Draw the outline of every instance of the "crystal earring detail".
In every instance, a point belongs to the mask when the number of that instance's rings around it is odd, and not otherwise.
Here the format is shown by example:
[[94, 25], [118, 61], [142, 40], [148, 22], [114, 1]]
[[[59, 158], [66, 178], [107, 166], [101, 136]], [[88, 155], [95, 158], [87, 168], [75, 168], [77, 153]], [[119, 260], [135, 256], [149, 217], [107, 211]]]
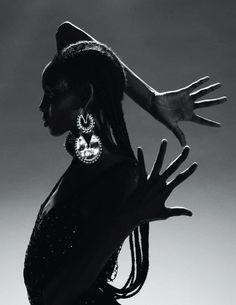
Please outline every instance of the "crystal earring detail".
[[85, 116], [81, 113], [77, 118], [76, 124], [79, 134], [77, 138], [70, 132], [67, 137], [65, 144], [66, 149], [73, 157], [75, 156], [79, 159], [84, 163], [89, 164], [96, 162], [99, 158], [102, 152], [102, 144], [100, 138], [94, 134], [94, 130], [95, 122], [93, 116], [90, 114], [86, 113]]

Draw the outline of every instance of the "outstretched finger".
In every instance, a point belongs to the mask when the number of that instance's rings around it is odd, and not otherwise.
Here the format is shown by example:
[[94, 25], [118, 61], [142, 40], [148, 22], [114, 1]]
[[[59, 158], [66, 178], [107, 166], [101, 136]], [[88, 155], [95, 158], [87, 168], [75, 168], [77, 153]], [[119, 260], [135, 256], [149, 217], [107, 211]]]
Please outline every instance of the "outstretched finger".
[[174, 179], [168, 184], [168, 188], [170, 188], [172, 190], [180, 184], [190, 176], [193, 174], [197, 167], [197, 163], [195, 161], [191, 166], [184, 171], [182, 172]]
[[139, 169], [141, 181], [145, 180], [147, 176], [147, 172], [146, 171], [144, 158], [143, 151], [141, 147], [138, 147], [137, 149], [137, 153], [138, 161]]
[[182, 147], [186, 145], [186, 141], [185, 136], [181, 129], [179, 128], [177, 124], [176, 124], [172, 130], [175, 135], [179, 141]]
[[162, 178], [165, 180], [167, 180], [180, 166], [186, 159], [188, 155], [190, 150], [189, 146], [185, 146], [185, 147], [182, 152], [168, 167], [162, 175]]
[[167, 140], [165, 139], [163, 139], [160, 146], [159, 152], [152, 169], [149, 177], [151, 178], [149, 179], [155, 179], [156, 176], [159, 176], [160, 171], [162, 167], [166, 151], [167, 147]]
[[199, 124], [208, 126], [213, 127], [220, 127], [221, 125], [220, 123], [212, 120], [207, 119], [201, 116], [194, 114], [193, 115], [191, 119], [191, 121]]
[[221, 104], [225, 102], [226, 102], [227, 98], [225, 97], [220, 97], [220, 98], [204, 100], [202, 101], [194, 102], [194, 109], [196, 109], [200, 108], [213, 106]]
[[221, 87], [221, 84], [219, 83], [215, 83], [217, 84], [214, 84], [199, 90], [195, 92], [190, 95], [194, 101], [211, 92]]
[[190, 84], [189, 86], [185, 87], [185, 88], [188, 92], [189, 93], [190, 93], [197, 88], [209, 80], [210, 78], [211, 77], [207, 76], [205, 77], [204, 77]]
[[192, 212], [189, 210], [185, 208], [181, 207], [174, 207], [170, 208], [166, 208], [166, 212], [167, 218], [175, 216], [192, 216]]
[[182, 147], [186, 145], [186, 141], [184, 133], [182, 131], [177, 124], [177, 123], [174, 124], [168, 121], [165, 121], [164, 123], [166, 127], [172, 131], [179, 141]]

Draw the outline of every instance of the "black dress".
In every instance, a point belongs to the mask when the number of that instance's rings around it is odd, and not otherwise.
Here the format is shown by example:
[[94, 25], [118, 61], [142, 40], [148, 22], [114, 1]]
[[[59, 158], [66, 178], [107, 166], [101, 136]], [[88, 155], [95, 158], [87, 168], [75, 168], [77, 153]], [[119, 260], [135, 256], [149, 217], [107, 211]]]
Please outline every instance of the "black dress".
[[[29, 300], [31, 305], [43, 305], [42, 291], [55, 272], [65, 263], [66, 259], [74, 250], [84, 219], [80, 209], [80, 202], [85, 201], [95, 200], [97, 206], [104, 201], [111, 202], [111, 208], [124, 198], [125, 192], [137, 182], [137, 161], [126, 157], [118, 161], [105, 163], [101, 165], [102, 160], [90, 165], [82, 164], [78, 159], [73, 159], [71, 164], [63, 175], [59, 180], [46, 200], [41, 206], [34, 227], [26, 253], [24, 268], [24, 278]], [[117, 270], [117, 259], [121, 246], [110, 258], [96, 280], [87, 292], [80, 296], [78, 301], [74, 305], [85, 304], [119, 304], [109, 292], [108, 286], [108, 282], [112, 281]], [[44, 208], [53, 194], [71, 175], [74, 177], [70, 191], [65, 193], [65, 197], [61, 204], [52, 208], [45, 216], [43, 213]], [[99, 166], [102, 170], [96, 171], [97, 174], [93, 175], [93, 168]]]

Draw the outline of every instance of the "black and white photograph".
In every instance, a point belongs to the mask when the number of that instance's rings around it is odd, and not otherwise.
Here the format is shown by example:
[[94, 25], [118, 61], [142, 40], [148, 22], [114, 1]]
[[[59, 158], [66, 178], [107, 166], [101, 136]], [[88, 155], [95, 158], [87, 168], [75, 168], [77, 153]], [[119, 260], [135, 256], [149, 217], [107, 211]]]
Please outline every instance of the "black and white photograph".
[[235, 285], [236, 263], [236, 167], [235, 163], [236, 149], [236, 71], [235, 67], [236, 45], [236, 2], [232, 0], [154, 0], [73, 0], [3, 1], [0, 5], [0, 65], [1, 69], [0, 90], [0, 239], [1, 246], [0, 273], [0, 304], [10, 305], [236, 305]]

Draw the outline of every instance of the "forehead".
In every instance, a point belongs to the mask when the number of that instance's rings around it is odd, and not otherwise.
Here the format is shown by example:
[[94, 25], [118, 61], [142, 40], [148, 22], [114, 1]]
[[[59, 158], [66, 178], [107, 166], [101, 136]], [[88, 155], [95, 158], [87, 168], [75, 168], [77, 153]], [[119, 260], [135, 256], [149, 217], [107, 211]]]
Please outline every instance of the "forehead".
[[52, 68], [49, 63], [45, 68], [43, 71], [42, 76], [42, 86], [44, 90], [53, 90], [51, 89], [60, 90], [65, 90], [69, 88], [69, 84], [64, 75], [55, 69]]
[[49, 62], [45, 67], [43, 70], [42, 77], [42, 85], [43, 87], [50, 86], [58, 86], [61, 82], [61, 85], [66, 82], [65, 77], [64, 77], [62, 72], [58, 69], [57, 65], [56, 65], [51, 62]]
[[66, 80], [61, 78], [62, 79], [57, 79], [53, 82], [47, 83], [48, 82], [43, 82], [43, 89], [46, 91], [61, 91], [61, 92], [65, 91], [69, 89], [69, 85], [67, 81]]

